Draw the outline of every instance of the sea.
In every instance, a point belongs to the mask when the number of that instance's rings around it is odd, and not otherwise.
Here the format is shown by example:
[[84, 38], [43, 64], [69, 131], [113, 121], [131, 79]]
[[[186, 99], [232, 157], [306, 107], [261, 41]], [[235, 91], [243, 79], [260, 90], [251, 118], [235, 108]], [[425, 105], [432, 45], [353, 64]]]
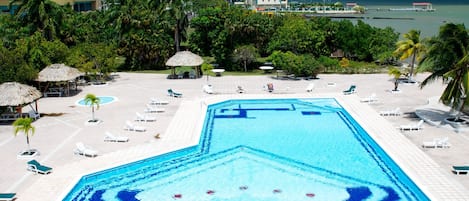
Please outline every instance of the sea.
[[[401, 35], [408, 32], [412, 29], [421, 30], [421, 37], [430, 37], [438, 35], [439, 28], [446, 23], [464, 24], [467, 29], [469, 29], [469, 0], [452, 0], [454, 1], [438, 0], [410, 1], [392, 0], [385, 1], [383, 0], [357, 0], [359, 1], [353, 1], [359, 5], [363, 6], [367, 9], [366, 13], [361, 15], [362, 19], [361, 20], [373, 26], [382, 28], [387, 27], [391, 27]], [[432, 12], [400, 11], [390, 11], [391, 8], [411, 8], [413, 2], [427, 2], [432, 3], [433, 9], [436, 10]]]

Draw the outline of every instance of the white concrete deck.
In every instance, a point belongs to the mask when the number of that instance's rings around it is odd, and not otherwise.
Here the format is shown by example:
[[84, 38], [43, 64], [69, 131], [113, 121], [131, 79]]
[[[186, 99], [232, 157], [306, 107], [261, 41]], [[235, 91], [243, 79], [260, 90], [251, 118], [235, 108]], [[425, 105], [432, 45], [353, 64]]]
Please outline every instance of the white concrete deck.
[[[0, 125], [0, 145], [3, 164], [0, 168], [0, 192], [16, 192], [19, 200], [61, 200], [83, 175], [196, 144], [202, 128], [206, 105], [231, 98], [260, 98], [305, 97], [335, 97], [432, 200], [469, 200], [469, 181], [467, 175], [455, 175], [450, 172], [450, 166], [469, 163], [468, 154], [469, 134], [426, 124], [424, 130], [400, 133], [395, 127], [418, 120], [411, 113], [418, 107], [426, 104], [428, 98], [440, 95], [443, 87], [440, 83], [435, 83], [421, 90], [415, 85], [399, 85], [402, 92], [393, 94], [388, 91], [394, 86], [388, 75], [320, 75], [320, 80], [306, 81], [296, 81], [274, 80], [267, 76], [252, 76], [236, 77], [230, 76], [210, 77], [209, 81], [214, 87], [215, 95], [204, 94], [201, 87], [206, 83], [206, 76], [200, 79], [170, 80], [165, 79], [166, 75], [119, 73], [121, 77], [105, 86], [86, 86], [81, 93], [73, 97], [45, 98], [39, 100], [39, 112], [49, 114], [34, 122], [36, 129], [35, 135], [31, 139], [31, 147], [40, 150], [41, 155], [35, 158], [43, 164], [54, 168], [53, 173], [46, 175], [36, 175], [26, 170], [26, 159], [16, 159], [16, 154], [26, 148], [26, 141], [24, 136], [13, 137], [13, 128], [8, 125]], [[147, 102], [153, 97], [171, 101], [164, 113], [156, 114], [159, 119], [155, 122], [134, 122], [147, 128], [147, 132], [130, 132], [122, 129], [126, 120], [133, 120], [136, 112], [142, 112]], [[85, 121], [91, 117], [91, 108], [74, 105], [75, 101], [84, 97], [87, 92], [100, 96], [116, 96], [120, 101], [102, 106], [95, 115], [104, 122], [94, 126], [85, 125]], [[424, 149], [420, 146], [423, 141], [444, 136], [448, 136], [452, 145], [450, 149]], [[76, 144], [79, 140], [99, 151], [99, 157], [89, 158], [72, 154]], [[115, 134], [128, 136], [131, 140], [126, 143], [103, 142], [105, 130]], [[376, 111], [391, 109], [398, 107], [406, 114], [396, 117], [380, 117]], [[372, 93], [376, 93], [380, 102], [370, 105], [359, 102], [360, 98], [367, 97]], [[341, 93], [352, 84], [357, 85], [357, 94], [345, 96]], [[166, 96], [168, 87], [183, 94], [183, 98], [173, 98]], [[274, 93], [263, 92], [262, 87], [269, 82], [274, 83]], [[306, 88], [310, 82], [315, 82], [315, 88], [312, 93], [306, 93]], [[241, 94], [234, 93], [238, 85], [243, 86], [247, 93]], [[161, 139], [153, 138], [157, 133], [161, 134]], [[423, 79], [425, 75], [418, 75], [417, 80]]]

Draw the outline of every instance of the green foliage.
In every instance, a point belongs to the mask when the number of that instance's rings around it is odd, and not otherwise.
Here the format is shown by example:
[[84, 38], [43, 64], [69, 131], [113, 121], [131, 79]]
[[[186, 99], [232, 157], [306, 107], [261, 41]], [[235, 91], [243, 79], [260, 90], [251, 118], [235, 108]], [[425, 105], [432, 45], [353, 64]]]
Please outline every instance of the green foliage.
[[15, 16], [18, 21], [24, 26], [28, 28], [31, 34], [36, 32], [40, 32], [45, 39], [50, 41], [55, 39], [60, 31], [60, 25], [62, 24], [63, 14], [63, 10], [61, 6], [54, 2], [50, 0], [14, 0], [10, 2], [10, 6], [20, 1], [18, 8], [15, 12]]
[[100, 100], [96, 95], [92, 94], [87, 94], [84, 99], [85, 105], [90, 105], [90, 106], [92, 110], [92, 119], [90, 120], [96, 120], [94, 114], [95, 108], [96, 106], [96, 110], [98, 110], [100, 105]]
[[120, 63], [117, 53], [115, 51], [115, 47], [101, 43], [97, 44], [91, 44], [83, 43], [79, 45], [71, 48], [69, 56], [66, 63], [73, 67], [80, 69], [80, 71], [94, 75], [100, 74], [107, 75], [112, 72], [116, 71], [118, 66]]
[[441, 25], [439, 34], [428, 41], [426, 54], [422, 60], [420, 67], [423, 69], [429, 70], [433, 73], [425, 79], [421, 84], [421, 88], [427, 85], [427, 84], [440, 78], [448, 82], [448, 83], [441, 96], [440, 99], [443, 103], [450, 106], [457, 111], [463, 111], [465, 106], [468, 104], [467, 102], [469, 95], [469, 42], [469, 34], [463, 24], [454, 24], [450, 23], [442, 26]]
[[243, 45], [245, 46], [241, 46], [235, 49], [233, 53], [233, 60], [238, 63], [242, 66], [243, 66], [245, 72], [249, 71], [248, 70], [248, 64], [249, 64], [256, 60], [257, 57], [259, 57], [259, 53], [258, 55], [257, 50], [254, 46], [250, 45]]
[[396, 45], [398, 47], [397, 48], [394, 52], [395, 55], [400, 57], [401, 60], [404, 60], [410, 57], [412, 57], [411, 63], [410, 64], [411, 68], [410, 72], [409, 77], [412, 78], [415, 62], [420, 60], [421, 56], [423, 55], [425, 51], [425, 47], [424, 43], [420, 38], [420, 31], [416, 30], [410, 30], [409, 32], [404, 34], [404, 40], [398, 41]]
[[311, 55], [297, 55], [291, 52], [284, 53], [280, 51], [276, 51], [270, 55], [269, 58], [272, 62], [275, 67], [282, 70], [288, 74], [293, 74], [296, 76], [301, 76], [308, 77], [310, 76], [315, 78], [323, 69], [319, 62]]
[[325, 35], [322, 30], [314, 29], [317, 28], [312, 23], [308, 21], [303, 18], [293, 16], [286, 19], [282, 26], [277, 28], [276, 32], [273, 35], [269, 45], [268, 51], [272, 52], [276, 50], [285, 51], [291, 51], [298, 54], [311, 53], [316, 56], [322, 55], [324, 53], [325, 41]]
[[0, 83], [14, 81], [22, 83], [27, 83], [27, 82], [36, 78], [38, 73], [38, 70], [29, 65], [23, 58], [24, 52], [21, 51], [21, 49], [8, 50], [4, 47], [0, 47]]
[[23, 132], [25, 134], [27, 142], [28, 148], [29, 151], [30, 149], [30, 142], [29, 137], [35, 134], [35, 128], [32, 124], [32, 119], [28, 117], [24, 117], [26, 118], [19, 118], [14, 121], [12, 125], [14, 129], [14, 134], [16, 137], [19, 132]]

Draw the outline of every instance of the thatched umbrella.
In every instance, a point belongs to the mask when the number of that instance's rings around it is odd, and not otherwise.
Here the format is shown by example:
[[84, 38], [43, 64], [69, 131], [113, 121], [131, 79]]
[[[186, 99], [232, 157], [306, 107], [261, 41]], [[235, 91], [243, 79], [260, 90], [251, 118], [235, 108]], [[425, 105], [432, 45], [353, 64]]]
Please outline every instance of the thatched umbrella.
[[[53, 64], [48, 66], [39, 72], [38, 78], [36, 80], [40, 82], [61, 82], [74, 80], [82, 74], [78, 69], [67, 66], [64, 64]], [[69, 94], [69, 86], [67, 82], [67, 94]], [[47, 90], [47, 86], [46, 89], [44, 90]]]
[[48, 66], [39, 72], [38, 78], [36, 80], [40, 82], [54, 82], [67, 81], [75, 79], [81, 75], [83, 74], [78, 70], [78, 69], [67, 66], [63, 64], [53, 64]]
[[[0, 106], [20, 106], [34, 102], [42, 96], [41, 92], [34, 87], [23, 84], [22, 84], [15, 82], [7, 82], [0, 85], [0, 94], [2, 94], [0, 97]], [[37, 110], [37, 103], [36, 105], [36, 112]], [[21, 113], [21, 111], [18, 112]]]
[[172, 72], [173, 76], [175, 75], [175, 71], [174, 67], [181, 66], [196, 66], [197, 76], [200, 76], [199, 70], [197, 67], [203, 64], [204, 60], [200, 56], [189, 51], [181, 51], [179, 52], [178, 52], [170, 58], [168, 60], [166, 63], [167, 66], [170, 66], [174, 68], [172, 68]]

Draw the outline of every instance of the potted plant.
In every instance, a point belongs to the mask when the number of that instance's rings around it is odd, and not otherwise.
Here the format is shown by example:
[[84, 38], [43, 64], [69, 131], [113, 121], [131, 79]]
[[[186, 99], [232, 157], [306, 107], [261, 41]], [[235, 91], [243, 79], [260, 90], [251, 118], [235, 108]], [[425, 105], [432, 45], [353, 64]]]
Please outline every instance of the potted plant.
[[33, 135], [35, 131], [35, 127], [32, 124], [32, 119], [28, 117], [23, 117], [25, 118], [19, 118], [17, 119], [13, 122], [14, 134], [16, 137], [19, 132], [23, 132], [25, 134], [27, 143], [28, 149], [19, 153], [17, 157], [33, 157], [37, 155], [38, 151], [35, 149], [31, 149], [30, 146], [30, 141], [29, 137]]

